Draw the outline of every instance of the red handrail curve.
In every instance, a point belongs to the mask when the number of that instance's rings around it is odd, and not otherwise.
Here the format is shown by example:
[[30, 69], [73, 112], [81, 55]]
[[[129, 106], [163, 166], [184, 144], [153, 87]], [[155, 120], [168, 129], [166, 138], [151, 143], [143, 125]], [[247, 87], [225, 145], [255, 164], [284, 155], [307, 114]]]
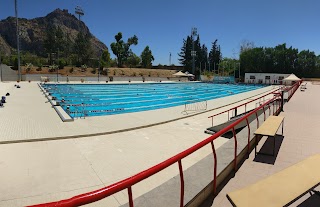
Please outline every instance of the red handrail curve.
[[280, 88], [274, 90], [260, 97], [254, 99], [247, 102], [231, 108], [222, 112], [220, 112], [211, 116], [207, 117], [210, 118], [212, 118], [212, 127], [213, 125], [213, 117], [220, 115], [224, 113], [228, 112], [228, 121], [229, 119], [229, 112], [238, 108], [242, 106], [245, 106], [245, 110], [246, 112], [246, 108], [247, 104], [248, 104], [262, 98], [271, 94], [273, 94], [278, 93], [276, 92], [280, 90], [284, 87], [280, 87]]
[[[131, 177], [125, 179], [103, 188], [90, 192], [75, 196], [71, 198], [59, 201], [41, 204], [33, 205], [31, 206], [36, 207], [59, 207], [61, 206], [66, 207], [70, 207], [79, 206], [95, 202], [114, 194], [125, 189], [128, 189], [129, 198], [129, 202], [130, 206], [133, 206], [132, 198], [132, 194], [131, 187], [135, 184], [161, 171], [175, 163], [180, 162], [184, 158], [203, 147], [212, 142], [216, 139], [230, 130], [243, 121], [248, 117], [254, 114], [263, 107], [279, 99], [279, 95], [277, 95], [268, 101], [258, 107], [238, 120], [211, 136], [193, 146], [166, 160], [154, 166]], [[214, 174], [216, 180], [216, 168]], [[215, 162], [216, 160], [216, 154], [215, 156]], [[216, 182], [213, 184], [216, 185]], [[216, 192], [216, 189], [213, 191]], [[215, 169], [216, 165], [215, 163]]]
[[[288, 101], [289, 101], [299, 87], [303, 81], [302, 80], [295, 83], [295, 84], [286, 89], [285, 89], [288, 93]], [[290, 94], [289, 96], [289, 92], [290, 90]]]

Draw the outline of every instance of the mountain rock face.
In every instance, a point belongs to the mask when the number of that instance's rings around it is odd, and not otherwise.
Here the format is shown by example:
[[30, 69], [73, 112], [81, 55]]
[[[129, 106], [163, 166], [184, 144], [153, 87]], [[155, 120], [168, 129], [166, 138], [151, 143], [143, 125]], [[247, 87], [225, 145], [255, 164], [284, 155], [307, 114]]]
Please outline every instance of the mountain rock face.
[[[45, 51], [43, 45], [45, 39], [46, 33], [46, 29], [51, 26], [58, 26], [63, 30], [64, 34], [69, 36], [73, 43], [77, 35], [80, 31], [87, 35], [88, 33], [91, 38], [92, 49], [95, 54], [99, 54], [100, 49], [107, 49], [106, 45], [99, 40], [91, 34], [87, 26], [83, 22], [78, 20], [75, 16], [71, 14], [66, 10], [57, 9], [52, 12], [47, 15], [48, 16], [31, 19], [19, 18], [20, 40], [20, 49], [24, 51], [28, 51], [35, 54], [40, 55], [45, 55]], [[17, 47], [16, 28], [16, 22], [14, 17], [7, 17], [9, 18], [0, 21], [0, 53], [2, 54], [9, 55], [15, 51]]]

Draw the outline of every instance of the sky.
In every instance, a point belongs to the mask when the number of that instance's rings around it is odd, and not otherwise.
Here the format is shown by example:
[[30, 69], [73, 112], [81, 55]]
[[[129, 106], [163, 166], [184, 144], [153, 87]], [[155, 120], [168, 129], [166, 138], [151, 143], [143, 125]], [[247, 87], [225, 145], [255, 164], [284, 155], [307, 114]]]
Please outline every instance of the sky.
[[[221, 48], [223, 57], [238, 58], [239, 54], [240, 44], [245, 40], [254, 42], [255, 46], [272, 47], [284, 43], [300, 50], [308, 49], [320, 55], [320, 0], [197, 0], [99, 0], [18, 0], [18, 17], [29, 18], [44, 16], [57, 8], [68, 9], [70, 13], [74, 13], [75, 6], [81, 6], [85, 13], [82, 19], [89, 28], [92, 33], [110, 48], [110, 44], [115, 41], [114, 37], [118, 32], [122, 32], [124, 40], [136, 34], [140, 42], [136, 46], [132, 46], [132, 51], [139, 56], [145, 47], [149, 45], [155, 59], [154, 65], [160, 64], [169, 65], [169, 54], [172, 54], [171, 63], [179, 65], [178, 54], [187, 36], [191, 34], [191, 28], [196, 27], [202, 44], [206, 45], [210, 51], [211, 43], [217, 38]], [[14, 0], [0, 0], [0, 19], [4, 19], [10, 16], [14, 16]]]

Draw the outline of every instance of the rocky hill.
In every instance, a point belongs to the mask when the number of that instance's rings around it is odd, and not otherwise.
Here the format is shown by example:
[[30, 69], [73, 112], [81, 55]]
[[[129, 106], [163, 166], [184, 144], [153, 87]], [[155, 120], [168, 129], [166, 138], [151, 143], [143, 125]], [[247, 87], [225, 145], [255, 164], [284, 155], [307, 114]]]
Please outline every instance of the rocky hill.
[[[39, 55], [44, 55], [45, 53], [43, 46], [44, 41], [46, 33], [46, 29], [52, 26], [59, 26], [63, 30], [64, 34], [68, 34], [70, 38], [73, 43], [75, 39], [80, 30], [85, 34], [89, 34], [91, 38], [92, 48], [97, 55], [99, 52], [99, 48], [105, 49], [106, 45], [99, 40], [93, 35], [91, 33], [87, 26], [82, 21], [80, 22], [75, 16], [71, 14], [66, 10], [57, 9], [52, 12], [47, 15], [48, 16], [31, 19], [19, 18], [20, 38], [20, 46], [21, 50], [30, 52]], [[4, 54], [9, 55], [17, 48], [16, 28], [15, 19], [14, 17], [9, 17], [5, 19], [0, 21], [0, 53]]]

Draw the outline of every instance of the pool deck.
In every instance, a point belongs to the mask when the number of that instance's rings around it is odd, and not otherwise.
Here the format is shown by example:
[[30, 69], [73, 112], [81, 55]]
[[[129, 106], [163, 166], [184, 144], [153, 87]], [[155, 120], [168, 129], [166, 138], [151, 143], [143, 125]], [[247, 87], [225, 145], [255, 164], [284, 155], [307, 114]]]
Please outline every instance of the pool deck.
[[[6, 90], [12, 95], [6, 98], [8, 102], [0, 112], [0, 116], [5, 118], [0, 119], [0, 144], [9, 143], [24, 142], [82, 137], [108, 134], [135, 129], [181, 119], [194, 115], [194, 113], [186, 114], [182, 113], [184, 106], [180, 106], [163, 109], [115, 115], [91, 117], [87, 117], [81, 120], [77, 119], [73, 122], [63, 123], [58, 115], [41, 91], [37, 84], [33, 82], [32, 83], [22, 82], [19, 89], [14, 87], [15, 83], [4, 83]], [[252, 97], [258, 93], [262, 93], [271, 89], [271, 87], [261, 89], [240, 94], [208, 101], [208, 109], [215, 109], [227, 104], [234, 103]]]
[[[68, 198], [78, 194], [98, 189], [133, 175], [154, 165], [190, 147], [209, 136], [202, 131], [211, 125], [211, 121], [208, 116], [240, 104], [256, 95], [270, 91], [271, 87], [214, 100], [208, 102], [209, 110], [204, 113], [186, 115], [182, 113], [184, 106], [135, 113], [77, 119], [70, 123], [63, 123], [40, 90], [36, 83], [19, 83], [20, 89], [15, 88], [13, 83], [0, 83], [0, 94], [11, 93], [4, 108], [0, 108], [0, 196], [0, 206], [18, 206], [34, 204]], [[170, 167], [134, 187], [134, 198], [144, 194], [164, 182], [168, 180], [178, 173], [176, 167]], [[119, 206], [127, 203], [127, 192], [120, 192], [91, 206]], [[184, 169], [193, 165], [211, 152], [210, 147], [205, 147], [184, 160]], [[219, 147], [229, 139], [220, 138], [215, 141], [215, 146]], [[225, 120], [227, 115], [223, 115], [214, 120], [218, 123]], [[221, 107], [228, 104], [232, 104], [226, 107]], [[102, 134], [97, 137], [93, 134]]]
[[[261, 155], [254, 156], [254, 150], [235, 175], [235, 177], [231, 178], [214, 200], [211, 198], [201, 207], [230, 207], [232, 206], [226, 197], [227, 193], [245, 187], [284, 169], [310, 156], [320, 153], [320, 141], [319, 137], [320, 115], [319, 107], [320, 101], [319, 90], [320, 92], [320, 85], [313, 85], [308, 82], [307, 89], [303, 92], [298, 90], [287, 104], [285, 104], [284, 111], [279, 115], [285, 117], [284, 128], [284, 137], [277, 137], [276, 142], [276, 157]], [[308, 207], [313, 206], [320, 206], [320, 197], [307, 194], [298, 200], [290, 206]], [[267, 150], [273, 150], [267, 146], [271, 146], [264, 137], [259, 144], [258, 151], [262, 147]], [[320, 191], [320, 185], [315, 189]]]

